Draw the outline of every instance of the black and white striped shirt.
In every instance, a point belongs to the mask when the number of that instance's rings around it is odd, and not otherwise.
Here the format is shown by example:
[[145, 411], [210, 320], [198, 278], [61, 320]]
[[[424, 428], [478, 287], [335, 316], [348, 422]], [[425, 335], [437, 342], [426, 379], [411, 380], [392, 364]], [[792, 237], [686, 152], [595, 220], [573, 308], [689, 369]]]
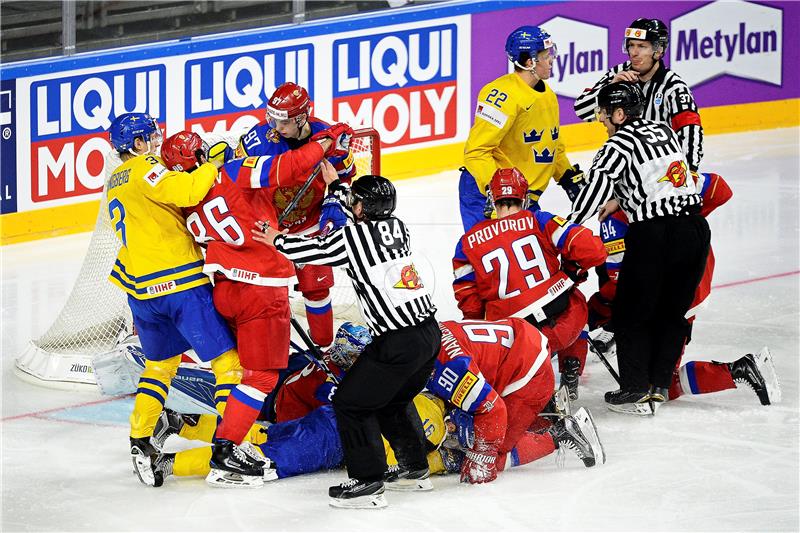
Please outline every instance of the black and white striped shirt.
[[616, 198], [632, 223], [657, 217], [682, 214], [691, 206], [700, 206], [701, 200], [690, 172], [676, 134], [664, 123], [634, 118], [622, 125], [614, 135], [610, 137], [597, 153], [587, 174], [587, 183], [573, 203], [573, 211], [569, 217], [572, 222], [580, 224], [596, 213], [599, 207], [612, 198]]
[[[651, 79], [638, 85], [643, 91], [646, 101], [642, 118], [667, 123], [677, 134], [691, 170], [696, 172], [703, 157], [703, 132], [697, 106], [688, 85], [674, 72], [670, 70], [660, 60], [658, 69]], [[585, 121], [593, 121], [597, 94], [601, 88], [611, 83], [615, 75], [624, 70], [631, 70], [631, 62], [627, 61], [612, 68], [591, 88], [586, 89], [575, 101], [574, 108], [578, 117]]]
[[[278, 236], [275, 240], [275, 247], [294, 263], [343, 267], [351, 280], [359, 302], [361, 313], [372, 333], [376, 336], [389, 331], [415, 325], [434, 315], [436, 310], [429, 293], [416, 270], [410, 248], [410, 234], [405, 224], [397, 218], [391, 217], [385, 220], [365, 221], [347, 225], [323, 237], [312, 238], [289, 235]], [[339, 185], [334, 189], [341, 202], [347, 191], [346, 186]]]

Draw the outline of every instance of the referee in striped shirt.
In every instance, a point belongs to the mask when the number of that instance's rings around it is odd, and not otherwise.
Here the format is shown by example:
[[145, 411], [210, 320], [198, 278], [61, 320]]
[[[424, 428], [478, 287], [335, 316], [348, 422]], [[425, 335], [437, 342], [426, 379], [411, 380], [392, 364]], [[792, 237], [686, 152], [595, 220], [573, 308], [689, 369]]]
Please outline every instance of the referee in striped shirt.
[[[330, 488], [331, 505], [338, 507], [381, 507], [386, 505], [384, 497], [384, 476], [390, 489], [398, 487], [397, 478], [419, 490], [431, 490], [422, 425], [411, 400], [422, 390], [431, 374], [440, 348], [441, 335], [430, 294], [417, 273], [410, 248], [410, 236], [406, 225], [392, 214], [396, 205], [396, 191], [390, 181], [380, 176], [362, 176], [350, 187], [338, 181], [335, 170], [324, 160], [323, 176], [332, 194], [325, 203], [329, 208], [334, 197], [354, 222], [323, 236], [311, 238], [281, 234], [263, 223], [263, 232], [253, 231], [255, 239], [272, 245], [294, 263], [344, 267], [353, 284], [363, 316], [374, 338], [342, 380], [332, 401], [350, 481]], [[400, 470], [386, 477], [387, 465], [381, 434], [387, 439], [395, 453]]]
[[689, 324], [685, 317], [703, 273], [710, 243], [710, 231], [706, 220], [698, 214], [702, 203], [676, 134], [666, 124], [640, 118], [644, 104], [644, 95], [635, 83], [619, 82], [603, 87], [598, 94], [597, 119], [606, 126], [609, 138], [594, 158], [585, 186], [575, 200], [570, 218], [574, 223], [582, 223], [601, 209], [601, 220], [617, 208], [622, 208], [631, 222], [625, 238], [625, 257], [620, 270], [610, 327], [616, 334], [621, 390], [606, 393], [605, 399], [612, 410], [637, 414], [655, 414], [656, 409], [666, 398], [673, 370], [679, 359], [690, 331]]
[[679, 75], [667, 68], [662, 59], [670, 39], [666, 25], [658, 19], [639, 18], [626, 28], [622, 51], [629, 56], [629, 60], [612, 68], [591, 88], [586, 89], [574, 102], [575, 113], [584, 121], [593, 121], [598, 91], [611, 83], [622, 81], [637, 82], [645, 97], [643, 118], [669, 124], [676, 133], [687, 159], [690, 170], [696, 172], [703, 157], [703, 131], [699, 113], [691, 91]]

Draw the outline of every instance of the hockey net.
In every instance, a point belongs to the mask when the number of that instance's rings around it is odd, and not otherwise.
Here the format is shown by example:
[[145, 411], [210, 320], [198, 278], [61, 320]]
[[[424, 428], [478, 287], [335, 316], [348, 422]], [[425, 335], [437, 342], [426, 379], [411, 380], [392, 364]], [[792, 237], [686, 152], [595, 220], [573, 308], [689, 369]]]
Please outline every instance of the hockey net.
[[[91, 361], [95, 355], [109, 351], [133, 333], [132, 320], [125, 293], [110, 283], [107, 278], [113, 266], [120, 246], [113, 230], [107, 210], [100, 208], [87, 252], [77, 279], [64, 306], [56, 319], [44, 335], [31, 341], [16, 361], [17, 375], [26, 380], [49, 387], [67, 389], [78, 389], [95, 385]], [[351, 143], [351, 149], [356, 167], [356, 176], [380, 173], [380, 142], [378, 133], [373, 129], [360, 129], [355, 131]], [[359, 312], [354, 291], [343, 271], [335, 268], [335, 284], [330, 294], [335, 317], [340, 320], [359, 320]], [[295, 314], [306, 314], [301, 294], [292, 294], [291, 304]], [[99, 205], [105, 207], [105, 192]]]

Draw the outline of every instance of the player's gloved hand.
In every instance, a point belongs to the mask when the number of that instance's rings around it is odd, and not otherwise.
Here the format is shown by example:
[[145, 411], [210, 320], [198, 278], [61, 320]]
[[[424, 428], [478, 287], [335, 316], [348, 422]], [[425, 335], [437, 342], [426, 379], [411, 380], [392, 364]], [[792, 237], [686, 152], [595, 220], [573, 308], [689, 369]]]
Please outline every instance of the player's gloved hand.
[[582, 269], [577, 262], [564, 259], [562, 259], [561, 265], [561, 269], [571, 280], [577, 284], [584, 282], [588, 279], [588, 271]]
[[349, 152], [350, 141], [353, 134], [353, 129], [348, 125], [344, 123], [337, 123], [328, 128], [317, 133], [310, 139], [313, 141], [321, 141], [329, 138], [331, 142], [325, 153], [326, 157], [345, 157]]
[[460, 409], [454, 409], [450, 412], [449, 419], [455, 427], [459, 443], [462, 448], [467, 449], [473, 448], [475, 443], [474, 420], [472, 415]]
[[581, 190], [586, 184], [584, 174], [577, 164], [572, 167], [574, 168], [567, 169], [557, 183], [564, 189], [571, 202], [574, 202]]
[[535, 212], [541, 209], [537, 199], [539, 198], [538, 193], [535, 197], [533, 190], [528, 190], [527, 197], [527, 210], [531, 212]]
[[491, 219], [494, 212], [494, 205], [492, 196], [490, 191], [487, 187], [486, 194], [486, 200], [484, 205], [483, 214], [486, 219]]
[[220, 141], [209, 148], [207, 156], [210, 162], [218, 161], [225, 163], [235, 158], [235, 152], [228, 144], [223, 141]]
[[461, 474], [460, 481], [473, 484], [490, 482], [496, 479], [497, 475], [497, 468], [496, 464], [497, 454], [497, 445], [480, 440], [475, 443], [474, 448], [466, 451], [464, 459], [461, 466]]
[[329, 193], [326, 197], [322, 205], [319, 225], [322, 230], [326, 234], [347, 224], [348, 219], [343, 207], [335, 195]]

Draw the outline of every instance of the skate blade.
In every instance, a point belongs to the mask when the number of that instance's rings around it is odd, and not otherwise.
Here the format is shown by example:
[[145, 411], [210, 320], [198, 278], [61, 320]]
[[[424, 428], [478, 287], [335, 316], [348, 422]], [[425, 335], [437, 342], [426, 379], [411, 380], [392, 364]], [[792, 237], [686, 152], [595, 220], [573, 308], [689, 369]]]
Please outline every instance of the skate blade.
[[656, 414], [648, 403], [639, 403], [635, 404], [625, 404], [619, 405], [611, 404], [607, 404], [608, 409], [618, 413], [635, 415], [640, 416], [653, 416]]
[[379, 494], [348, 499], [330, 498], [329, 503], [330, 506], [335, 508], [352, 509], [380, 509], [388, 507], [388, 503], [383, 493]]
[[433, 490], [433, 485], [430, 479], [426, 478], [427, 479], [415, 480], [401, 479], [397, 481], [389, 483], [384, 483], [386, 490], [389, 490], [397, 492], [424, 492]]
[[582, 406], [573, 416], [576, 420], [581, 430], [589, 442], [595, 457], [595, 464], [590, 466], [606, 463], [606, 456], [604, 448], [599, 438], [596, 427], [591, 414], [589, 410]]
[[149, 457], [138, 454], [132, 454], [132, 460], [135, 473], [142, 484], [149, 486], [159, 486], [163, 484], [163, 480], [157, 484], [157, 480], [152, 468], [151, 462]]
[[771, 353], [766, 345], [755, 357], [756, 358], [757, 366], [764, 379], [770, 404], [776, 404], [781, 402], [782, 397], [782, 393]]
[[257, 476], [247, 476], [227, 471], [216, 469], [211, 469], [206, 479], [207, 485], [218, 488], [259, 488], [263, 486], [264, 482], [263, 477]]
[[273, 481], [278, 479], [278, 477], [277, 470], [273, 468], [265, 468], [264, 471], [263, 478], [262, 478], [264, 482], [268, 482]]

